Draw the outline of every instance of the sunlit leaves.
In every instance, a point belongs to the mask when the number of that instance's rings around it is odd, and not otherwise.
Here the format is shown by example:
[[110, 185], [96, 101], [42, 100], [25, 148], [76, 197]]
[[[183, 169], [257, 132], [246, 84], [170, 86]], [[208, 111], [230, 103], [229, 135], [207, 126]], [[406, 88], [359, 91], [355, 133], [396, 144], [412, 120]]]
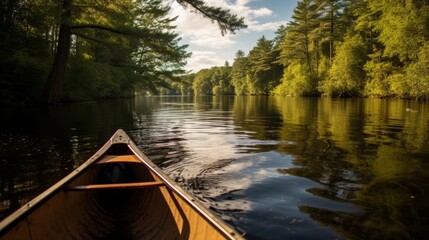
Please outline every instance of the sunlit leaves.
[[415, 60], [420, 49], [429, 36], [428, 22], [427, 22], [429, 15], [429, 7], [427, 3], [417, 7], [414, 1], [406, 1], [394, 0], [382, 1], [378, 0], [376, 1], [370, 1], [369, 6], [372, 11], [381, 13], [380, 18], [375, 23], [375, 30], [379, 31], [380, 34], [378, 40], [383, 43], [385, 47], [384, 54], [389, 57], [398, 56], [402, 62], [406, 62], [410, 60]]
[[[297, 6], [294, 10], [292, 18], [294, 18], [287, 27], [284, 39], [280, 46], [281, 51], [277, 61], [287, 69], [285, 69], [281, 87], [293, 86], [294, 90], [298, 86], [302, 86], [303, 84], [308, 88], [298, 90], [298, 92], [294, 92], [289, 89], [285, 89], [280, 91], [278, 86], [276, 92], [279, 93], [297, 95], [302, 95], [305, 93], [314, 94], [316, 85], [314, 82], [317, 78], [317, 74], [320, 57], [320, 47], [323, 31], [321, 27], [321, 10], [320, 5], [316, 4], [314, 0], [304, 0], [298, 2]], [[302, 67], [306, 68], [306, 71], [299, 71]], [[292, 75], [298, 77], [295, 79], [290, 79]], [[303, 76], [299, 76], [300, 73], [304, 74]], [[307, 83], [303, 83], [302, 81], [308, 81]]]
[[243, 51], [239, 50], [237, 52], [235, 56], [234, 63], [232, 69], [232, 81], [231, 79], [232, 84], [235, 88], [235, 94], [238, 95], [246, 95], [248, 92], [246, 80], [246, 77], [249, 66], [248, 61], [248, 59]]
[[226, 62], [225, 66], [219, 67], [213, 67], [209, 69], [204, 69], [195, 74], [195, 78], [193, 79], [193, 83], [192, 87], [195, 95], [199, 96], [216, 95], [224, 95], [233, 94], [234, 92], [233, 88], [231, 84], [231, 73], [232, 67]]
[[337, 53], [330, 70], [330, 76], [320, 83], [320, 91], [329, 96], [358, 96], [361, 92], [364, 85], [365, 75], [363, 68], [366, 58], [366, 48], [360, 36], [356, 36], [346, 38], [343, 44], [338, 48]]
[[288, 96], [302, 96], [311, 95], [314, 88], [311, 84], [311, 80], [308, 74], [307, 74], [309, 70], [307, 64], [293, 63], [288, 66], [284, 71], [283, 76], [281, 80], [281, 84], [276, 87], [275, 92], [277, 95]]
[[429, 67], [428, 69], [429, 63], [429, 43], [426, 43], [421, 49], [418, 55], [418, 61], [409, 65], [406, 70], [406, 77], [409, 88], [409, 93], [411, 97], [419, 99], [419, 98], [427, 100], [429, 99]]

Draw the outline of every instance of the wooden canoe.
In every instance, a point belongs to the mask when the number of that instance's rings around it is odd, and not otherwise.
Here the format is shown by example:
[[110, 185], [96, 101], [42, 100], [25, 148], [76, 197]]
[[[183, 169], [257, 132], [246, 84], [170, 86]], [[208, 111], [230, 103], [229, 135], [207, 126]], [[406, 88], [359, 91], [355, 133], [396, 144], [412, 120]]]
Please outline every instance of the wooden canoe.
[[0, 223], [0, 239], [243, 239], [243, 237], [216, 216], [174, 182], [143, 154], [121, 128], [112, 137], [100, 150], [73, 172], [11, 215]]

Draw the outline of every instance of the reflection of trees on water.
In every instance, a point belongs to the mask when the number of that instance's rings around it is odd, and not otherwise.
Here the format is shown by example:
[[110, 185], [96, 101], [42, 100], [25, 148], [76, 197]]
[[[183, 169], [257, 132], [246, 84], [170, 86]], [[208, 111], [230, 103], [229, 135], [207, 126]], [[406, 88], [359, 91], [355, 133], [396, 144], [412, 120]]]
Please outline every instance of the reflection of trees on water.
[[64, 157], [67, 156], [53, 145], [40, 139], [34, 139], [24, 135], [0, 134], [0, 154], [2, 158], [0, 165], [0, 219], [5, 217], [46, 189], [72, 169], [73, 164]]
[[106, 141], [117, 128], [130, 126], [132, 122], [132, 103], [127, 100], [122, 101], [109, 101], [94, 103], [57, 106], [40, 108], [36, 107], [21, 108], [13, 107], [1, 109], [0, 132], [0, 219], [5, 217], [65, 176], [84, 161], [92, 154]]
[[363, 203], [367, 209], [362, 218], [361, 222], [357, 222], [357, 226], [362, 226], [362, 228], [367, 229], [368, 235], [376, 237], [382, 235], [378, 232], [384, 232], [384, 236], [388, 236], [392, 238], [401, 239], [422, 239], [426, 237], [429, 232], [427, 227], [429, 223], [427, 217], [429, 206], [427, 196], [427, 190], [429, 186], [428, 179], [420, 179], [414, 177], [400, 176], [396, 178], [387, 179], [377, 178], [363, 188], [358, 194], [358, 201]]
[[188, 104], [192, 104], [188, 101], [192, 102], [192, 98], [186, 97], [167, 97], [163, 98], [151, 97], [136, 97], [134, 102], [133, 115], [133, 129], [128, 132], [133, 139], [133, 140], [146, 155], [160, 167], [165, 167], [182, 161], [186, 154], [181, 143], [184, 139], [182, 137], [183, 131], [178, 125], [174, 123], [175, 119], [171, 117], [175, 114], [170, 111], [183, 111], [190, 107]]
[[[339, 202], [351, 203], [362, 209], [360, 213], [344, 212], [326, 209], [322, 206], [300, 206], [300, 210], [322, 224], [335, 230], [341, 235], [350, 238], [375, 238], [384, 237], [397, 239], [418, 238], [428, 232], [429, 221], [426, 216], [429, 212], [429, 177], [427, 160], [429, 153], [429, 114], [425, 104], [403, 100], [357, 100], [298, 98], [269, 98], [265, 100], [241, 101], [237, 98], [234, 105], [234, 123], [251, 138], [259, 140], [269, 139], [292, 144], [277, 144], [268, 148], [294, 157], [293, 163], [300, 168], [279, 169], [279, 173], [288, 174], [306, 178], [322, 184], [324, 188], [310, 188], [305, 190], [313, 195]], [[249, 152], [262, 152], [271, 150], [260, 146], [256, 146]], [[410, 107], [418, 112], [406, 111]]]
[[238, 132], [243, 131], [247, 133], [250, 138], [260, 140], [279, 140], [279, 129], [283, 124], [282, 117], [277, 109], [276, 110], [273, 100], [275, 99], [259, 96], [247, 97], [239, 96], [235, 98], [233, 110], [234, 110], [234, 124], [242, 128], [238, 130]]
[[346, 236], [351, 239], [424, 239], [427, 235], [428, 231], [427, 212], [428, 207], [427, 200], [427, 193], [422, 192], [428, 187], [428, 183], [416, 184], [414, 179], [408, 179], [398, 178], [387, 180], [375, 180], [358, 191], [357, 198], [353, 201], [365, 209], [360, 213], [349, 213], [329, 210], [312, 206], [300, 206], [300, 210], [319, 222], [323, 225], [331, 227], [341, 235]]
[[184, 148], [182, 144], [183, 139], [180, 131], [176, 131], [170, 132], [161, 130], [155, 133], [153, 131], [146, 129], [140, 129], [138, 130], [134, 130], [130, 132], [133, 139], [138, 143], [136, 143], [154, 163], [163, 168], [180, 162], [188, 155]]
[[377, 239], [387, 238], [398, 239], [409, 239], [423, 237], [428, 231], [429, 222], [426, 216], [429, 212], [428, 196], [429, 176], [427, 165], [423, 159], [427, 159], [429, 146], [427, 139], [429, 117], [428, 113], [409, 115], [406, 110], [404, 101], [365, 100], [349, 102], [344, 100], [330, 101], [325, 100], [296, 102], [293, 98], [289, 101], [278, 102], [285, 123], [281, 131], [282, 139], [297, 142], [293, 145], [282, 145], [278, 150], [295, 156], [294, 164], [302, 168], [280, 169], [279, 172], [307, 178], [323, 184], [326, 188], [306, 189], [312, 194], [337, 201], [344, 201], [356, 204], [364, 210], [360, 213], [349, 213], [328, 210], [312, 206], [300, 206], [300, 210], [308, 214], [314, 219], [337, 230], [341, 234], [350, 238]]

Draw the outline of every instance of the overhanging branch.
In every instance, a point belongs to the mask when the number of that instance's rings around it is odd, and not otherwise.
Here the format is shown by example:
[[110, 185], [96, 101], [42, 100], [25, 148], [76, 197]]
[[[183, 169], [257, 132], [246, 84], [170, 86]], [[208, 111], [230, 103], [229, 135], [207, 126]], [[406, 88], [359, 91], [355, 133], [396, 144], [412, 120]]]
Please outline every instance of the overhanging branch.
[[225, 10], [221, 8], [217, 7], [212, 7], [205, 5], [204, 1], [194, 0], [177, 0], [178, 3], [185, 7], [190, 6], [203, 15], [203, 17], [207, 17], [213, 21], [216, 21], [221, 31], [223, 36], [228, 30], [232, 33], [241, 28], [245, 28], [248, 26], [244, 24], [244, 18], [239, 18], [235, 15], [231, 14], [229, 10]]
[[108, 31], [114, 33], [130, 36], [136, 36], [129, 32], [112, 28], [105, 26], [91, 24], [87, 24], [85, 25], [81, 25], [71, 26], [70, 28], [71, 30], [78, 29], [96, 29]]

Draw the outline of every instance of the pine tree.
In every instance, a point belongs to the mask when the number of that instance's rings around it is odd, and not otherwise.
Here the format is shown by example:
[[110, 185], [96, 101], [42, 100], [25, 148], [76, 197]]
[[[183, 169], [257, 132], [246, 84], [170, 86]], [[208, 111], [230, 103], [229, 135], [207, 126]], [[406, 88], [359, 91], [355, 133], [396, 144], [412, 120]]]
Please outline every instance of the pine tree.
[[248, 58], [249, 62], [248, 79], [247, 83], [249, 92], [251, 94], [257, 94], [255, 95], [263, 94], [267, 95], [272, 91], [278, 80], [275, 69], [273, 63], [276, 57], [273, 51], [273, 45], [272, 41], [268, 40], [264, 36], [258, 39], [256, 46], [249, 52]]
[[341, 0], [320, 0], [316, 2], [319, 6], [321, 13], [320, 22], [321, 20], [320, 28], [320, 32], [322, 36], [322, 44], [326, 46], [326, 50], [322, 51], [327, 56], [331, 65], [333, 60], [335, 56], [335, 51], [336, 43], [340, 42], [344, 35], [346, 30], [343, 24], [342, 20], [342, 16], [344, 12], [345, 3]]
[[[320, 42], [321, 38], [320, 29], [320, 18], [321, 14], [319, 6], [312, 0], [304, 0], [298, 2], [297, 6], [294, 10], [292, 18], [293, 19], [286, 28], [287, 33], [280, 47], [281, 51], [277, 61], [285, 67], [284, 74], [290, 73], [299, 74], [305, 74], [305, 76], [295, 78], [310, 82], [303, 84], [308, 89], [300, 89], [298, 93], [295, 94], [288, 91], [279, 91], [277, 88], [277, 92], [289, 92], [288, 95], [312, 95], [316, 94], [318, 68], [320, 57]], [[293, 81], [295, 80], [284, 75], [282, 80], [283, 81]], [[301, 70], [288, 70], [290, 66]], [[291, 84], [281, 84], [287, 86]]]
[[232, 78], [231, 82], [234, 87], [236, 95], [245, 95], [248, 93], [248, 89], [246, 81], [246, 77], [249, 65], [248, 64], [248, 59], [245, 55], [245, 54], [242, 50], [238, 50], [235, 56], [234, 62], [232, 68]]
[[320, 24], [320, 19], [319, 21], [320, 13], [318, 7], [313, 0], [304, 0], [299, 2], [294, 10], [292, 20], [287, 27], [287, 34], [281, 46], [282, 50], [279, 60], [286, 67], [290, 61], [299, 61], [302, 63], [307, 65], [309, 69], [313, 69], [312, 62], [312, 57], [311, 46], [314, 35], [314, 30], [318, 28]]

